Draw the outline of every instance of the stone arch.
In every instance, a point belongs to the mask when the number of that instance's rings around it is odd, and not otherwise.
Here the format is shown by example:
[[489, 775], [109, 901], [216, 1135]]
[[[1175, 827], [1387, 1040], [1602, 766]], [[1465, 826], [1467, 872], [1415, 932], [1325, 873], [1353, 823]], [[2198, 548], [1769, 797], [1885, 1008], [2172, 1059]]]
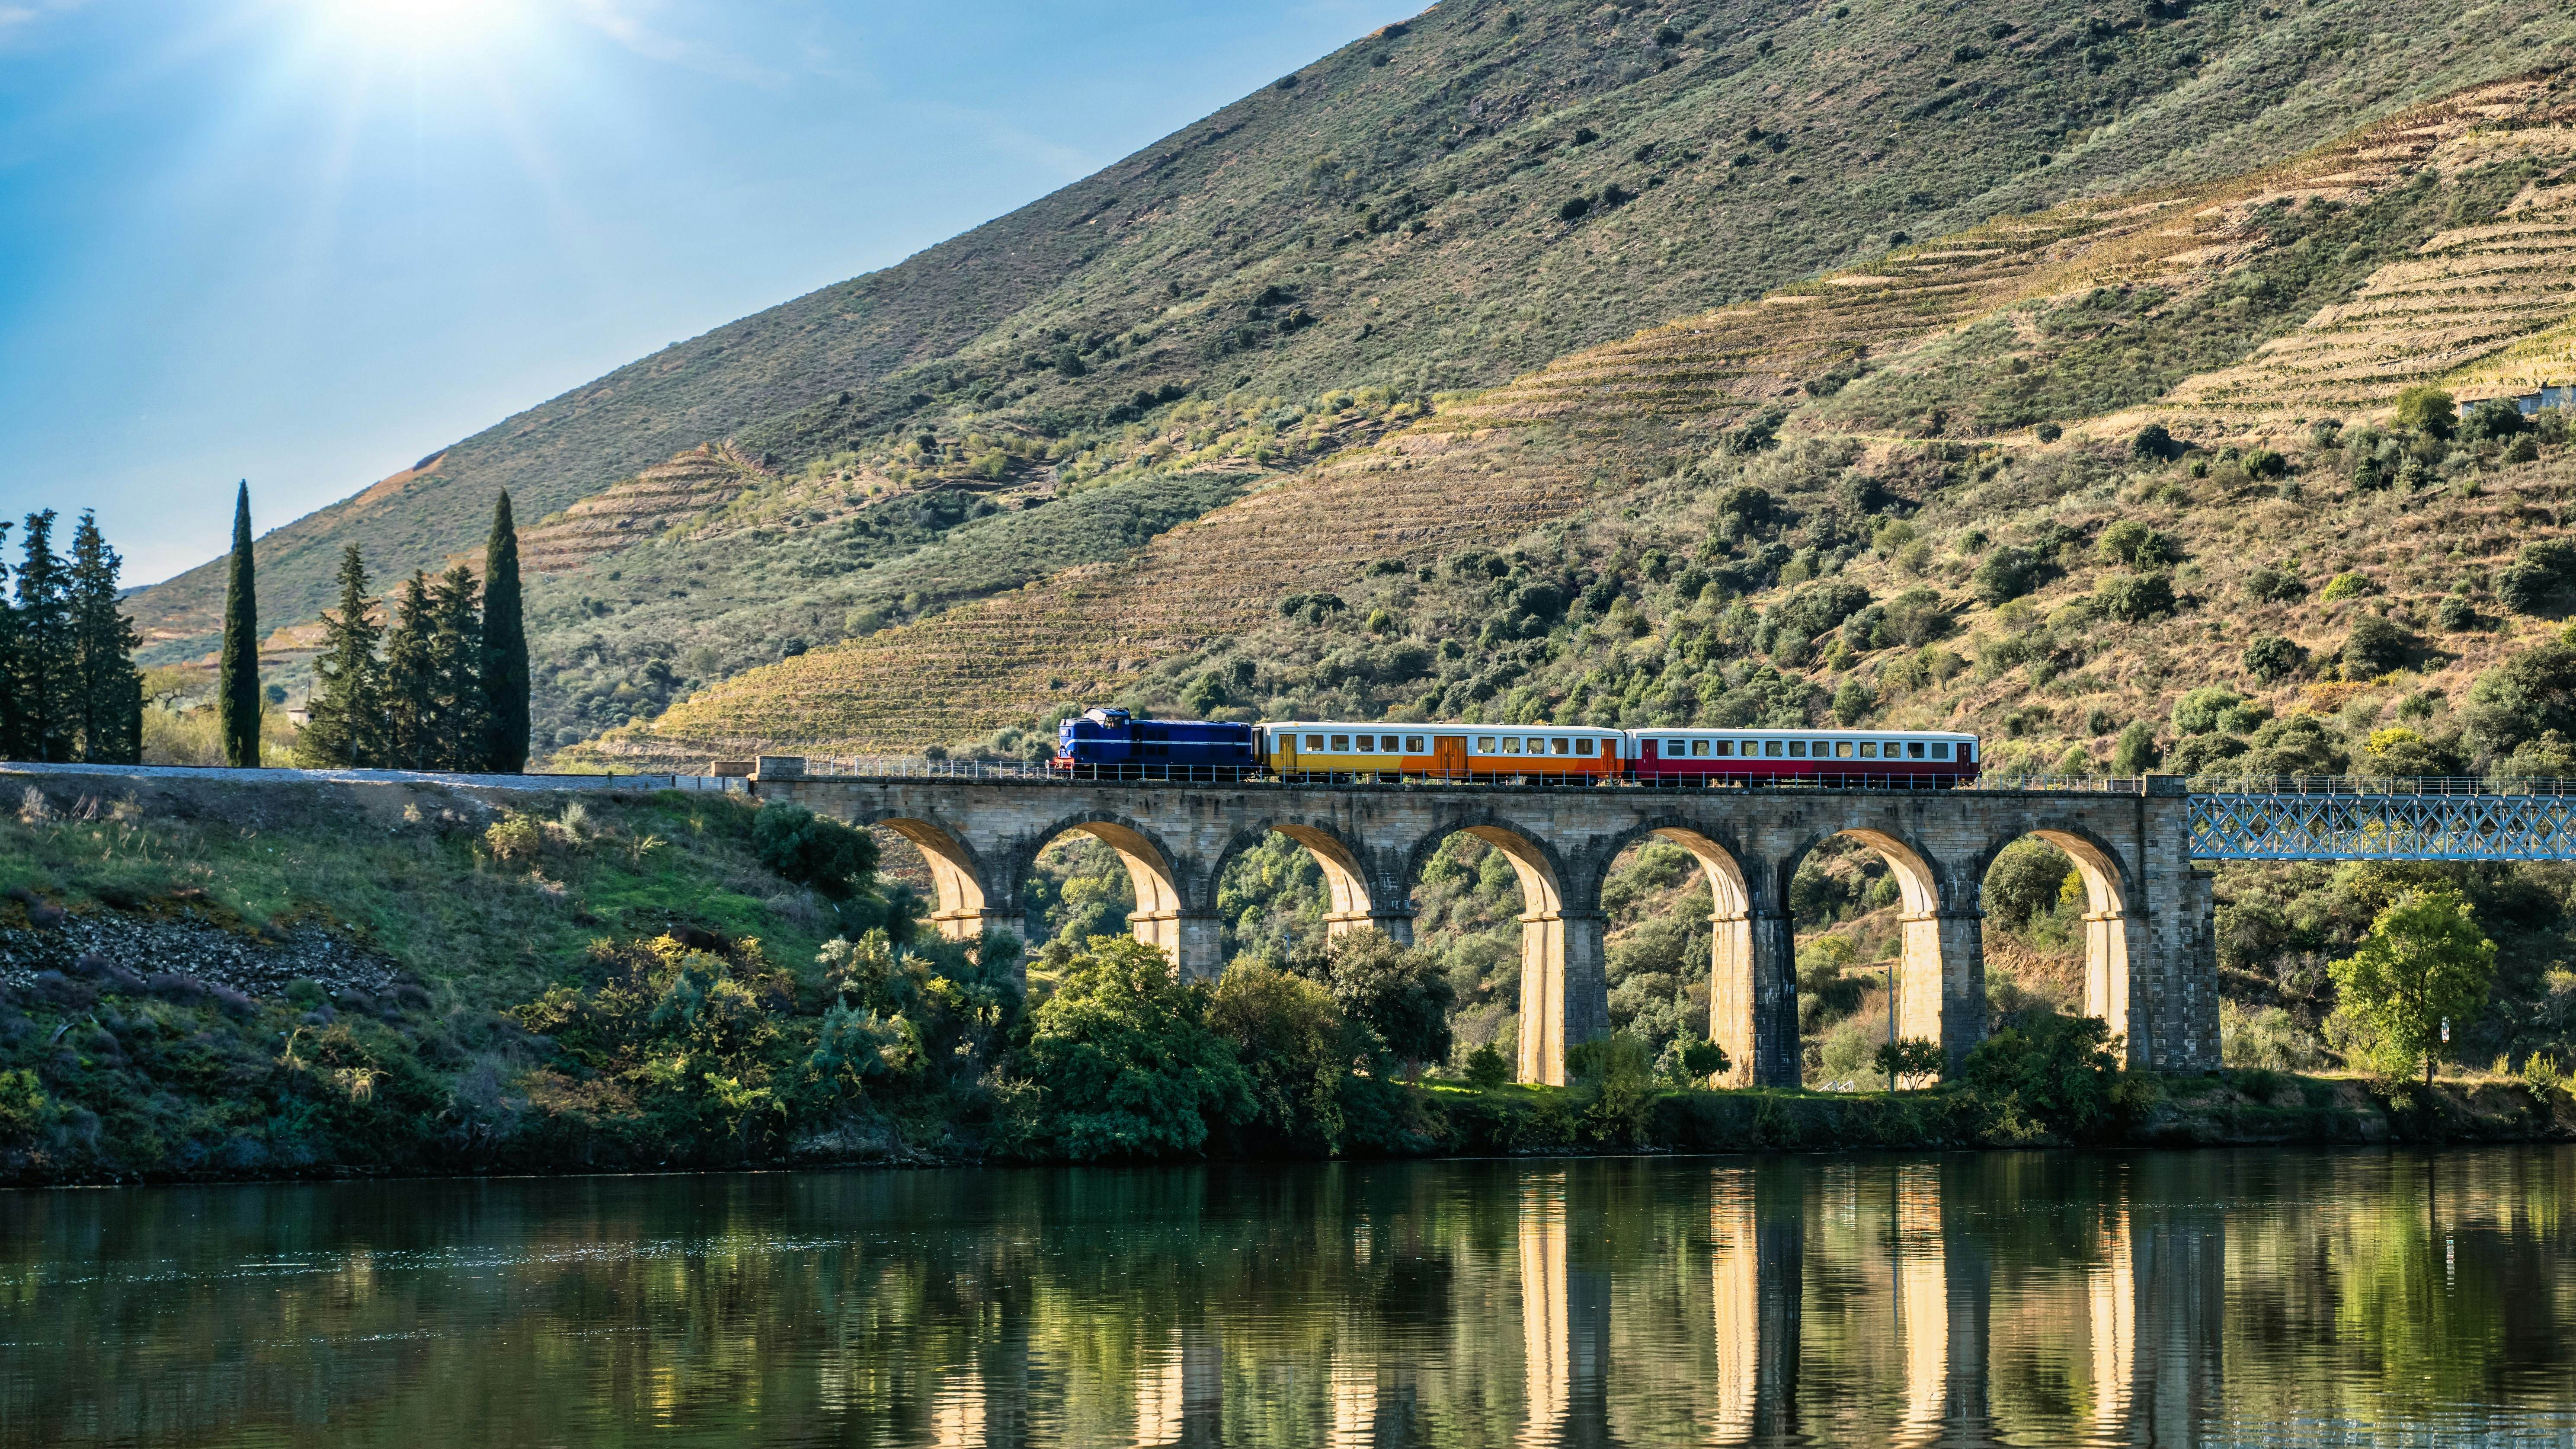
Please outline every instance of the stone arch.
[[[1742, 850], [1732, 831], [1714, 824], [1673, 817], [1653, 817], [1607, 840], [1597, 853], [1583, 897], [1597, 910], [1613, 864], [1624, 850], [1651, 837], [1679, 845], [1693, 857], [1712, 894], [1712, 938], [1709, 1038], [1725, 1051], [1729, 1066], [1715, 1081], [1720, 1086], [1766, 1085], [1780, 1074], [1777, 1063], [1785, 1051], [1790, 1085], [1796, 1084], [1794, 980], [1772, 953], [1758, 953], [1755, 896], [1760, 874], [1744, 871]], [[1784, 1040], [1776, 1029], [1786, 1002], [1788, 1031]]]
[[1304, 849], [1322, 872], [1327, 891], [1326, 926], [1331, 937], [1374, 927], [1406, 946], [1413, 942], [1413, 912], [1405, 901], [1380, 899], [1392, 892], [1372, 888], [1362, 849], [1333, 827], [1301, 821], [1267, 821], [1235, 833], [1219, 854], [1208, 877], [1209, 907], [1214, 909], [1215, 894], [1234, 860], [1272, 834], [1281, 834]]
[[1407, 853], [1402, 885], [1409, 900], [1432, 856], [1449, 837], [1465, 832], [1501, 852], [1517, 874], [1524, 894], [1518, 1080], [1560, 1086], [1566, 1081], [1565, 1049], [1608, 1032], [1607, 988], [1603, 960], [1604, 920], [1597, 906], [1569, 907], [1566, 883], [1571, 877], [1566, 863], [1542, 835], [1493, 814], [1454, 818], [1433, 826]]
[[[1898, 1036], [1934, 1042], [1943, 1049], [1948, 1072], [1958, 1071], [1968, 1051], [1984, 1037], [1986, 1020], [1982, 927], [1973, 880], [1964, 884], [1948, 879], [1936, 856], [1904, 831], [1871, 824], [1854, 824], [1819, 832], [1801, 841], [1778, 862], [1776, 882], [1790, 969], [1794, 978], [1794, 922], [1786, 918], [1790, 884], [1803, 858], [1830, 836], [1843, 836], [1867, 846], [1887, 864], [1899, 890], [1900, 952], [1891, 1007]], [[1794, 1040], [1794, 998], [1788, 1014]]]
[[2148, 959], [2147, 925], [2133, 873], [2119, 851], [2077, 822], [2058, 820], [2026, 822], [1990, 841], [1973, 864], [1973, 879], [1980, 882], [2002, 851], [2022, 838], [2037, 838], [2068, 854], [2085, 889], [2086, 986], [2083, 1013], [2103, 1019], [2114, 1036], [2123, 1038], [2130, 1061], [2144, 1062], [2148, 1044], [2140, 1040], [2146, 1017], [2132, 1011], [2133, 963]]
[[1182, 874], [1175, 868], [1175, 855], [1152, 830], [1126, 818], [1086, 814], [1063, 817], [1033, 833], [1014, 856], [1012, 880], [1026, 879], [1044, 848], [1067, 833], [1086, 833], [1114, 850], [1127, 870], [1137, 906], [1128, 916], [1135, 937], [1164, 951], [1184, 976], [1210, 976], [1220, 967], [1216, 917], [1189, 898]]
[[892, 811], [863, 812], [850, 823], [862, 828], [882, 825], [918, 848], [928, 865], [934, 885], [934, 909], [928, 920], [944, 938], [973, 941], [994, 930], [1016, 930], [1019, 924], [1008, 908], [1016, 882], [993, 882], [985, 862], [957, 831], [931, 815], [909, 816]]

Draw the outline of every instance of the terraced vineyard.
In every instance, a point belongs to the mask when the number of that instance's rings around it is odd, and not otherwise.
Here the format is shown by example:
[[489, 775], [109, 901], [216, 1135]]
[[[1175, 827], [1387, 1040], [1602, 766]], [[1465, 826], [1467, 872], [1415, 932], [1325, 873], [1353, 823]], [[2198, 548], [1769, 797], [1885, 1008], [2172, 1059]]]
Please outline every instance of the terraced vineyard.
[[970, 737], [1025, 720], [1057, 704], [1107, 699], [1150, 665], [1251, 627], [1274, 613], [1279, 595], [1303, 586], [1330, 591], [1379, 559], [1421, 564], [1461, 547], [1496, 546], [1582, 506], [1590, 491], [1564, 461], [1510, 439], [1408, 435], [1244, 499], [1160, 536], [1132, 560], [1084, 568], [905, 627], [746, 673], [685, 700], [648, 726], [612, 733], [572, 754], [626, 768], [680, 764], [782, 744], [855, 754]]
[[565, 573], [596, 557], [618, 551], [665, 527], [693, 519], [732, 501], [768, 476], [727, 446], [703, 445], [580, 500], [522, 533], [523, 566], [531, 573]]

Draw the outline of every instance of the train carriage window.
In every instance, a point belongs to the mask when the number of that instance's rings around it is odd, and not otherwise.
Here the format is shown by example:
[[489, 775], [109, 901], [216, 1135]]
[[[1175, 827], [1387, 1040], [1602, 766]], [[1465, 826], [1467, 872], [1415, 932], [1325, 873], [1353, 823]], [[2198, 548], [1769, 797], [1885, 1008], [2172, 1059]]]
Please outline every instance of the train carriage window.
[[1734, 740], [1719, 740], [1714, 742], [1714, 752], [1717, 757], [1730, 758], [1734, 756]]
[[1332, 735], [1330, 748], [1333, 753], [1346, 753], [1351, 749], [1349, 735]]
[[1475, 741], [1475, 753], [1490, 755], [1498, 752], [1497, 741], [1495, 737], [1477, 737]]
[[1791, 758], [1807, 758], [1807, 742], [1803, 740], [1794, 740], [1789, 742], [1788, 753]]
[[1783, 753], [1783, 742], [1775, 739], [1764, 742], [1763, 751], [1764, 756], [1768, 758], [1779, 758]]
[[1591, 756], [1595, 754], [1595, 740], [1590, 737], [1581, 737], [1576, 740], [1576, 753], [1580, 756]]
[[1388, 735], [1380, 737], [1381, 753], [1400, 753], [1398, 736]]
[[[1815, 741], [1812, 754], [1817, 758], [1828, 758], [1832, 756], [1831, 741]], [[1845, 746], [1846, 754], [1849, 746]]]
[[1572, 752], [1570, 737], [1554, 737], [1552, 742], [1554, 755], [1563, 756], [1570, 756]]
[[1365, 735], [1357, 736], [1356, 748], [1358, 752], [1371, 753], [1375, 752], [1376, 744], [1375, 736]]
[[1522, 741], [1520, 737], [1514, 736], [1502, 737], [1503, 753], [1515, 755], [1522, 753]]
[[1693, 739], [1691, 752], [1694, 757], [1704, 758], [1710, 756], [1710, 742], [1704, 739]]
[[1421, 754], [1426, 752], [1425, 736], [1405, 736], [1404, 741], [1404, 752], [1408, 754]]
[[1907, 745], [1907, 758], [1919, 760], [1926, 758], [1926, 747], [1924, 742], [1918, 741], [1909, 741]]
[[1873, 759], [1878, 758], [1878, 743], [1874, 741], [1862, 741], [1859, 747], [1859, 757], [1865, 759]]
[[1305, 747], [1308, 751], [1319, 752], [1325, 750], [1325, 737], [1320, 734], [1308, 734], [1305, 738]]
[[1936, 741], [1931, 744], [1932, 758], [1938, 760], [1946, 760], [1950, 758], [1950, 744], [1945, 741]]

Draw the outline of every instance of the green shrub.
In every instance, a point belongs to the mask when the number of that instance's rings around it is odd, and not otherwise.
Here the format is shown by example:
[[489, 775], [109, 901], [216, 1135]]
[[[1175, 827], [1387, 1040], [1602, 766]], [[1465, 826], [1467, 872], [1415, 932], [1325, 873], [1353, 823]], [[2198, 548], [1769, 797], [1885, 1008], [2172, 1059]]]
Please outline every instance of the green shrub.
[[2114, 775], [2132, 777], [2143, 775], [2155, 769], [2160, 759], [2160, 753], [2151, 728], [2142, 721], [2131, 723], [2122, 731], [2115, 744], [2110, 768]]
[[2169, 538], [2143, 523], [2133, 520], [2121, 520], [2106, 528], [2097, 543], [2097, 555], [2102, 561], [2137, 568], [2148, 568], [2172, 561], [2179, 555]]
[[1510, 1083], [1514, 1068], [1496, 1044], [1489, 1042], [1478, 1047], [1468, 1055], [1465, 1065], [1465, 1081], [1471, 1086], [1481, 1091], [1489, 1091]]
[[2476, 611], [2469, 599], [2456, 595], [2449, 595], [2442, 599], [2436, 609], [2436, 626], [2446, 632], [2460, 632], [2478, 628], [2480, 621]]
[[1909, 1038], [1880, 1045], [1873, 1058], [1881, 1077], [1900, 1083], [1936, 1080], [1947, 1067], [1946, 1053], [1938, 1043], [1918, 1038]]
[[2385, 618], [2366, 614], [2355, 622], [2340, 652], [2340, 658], [2349, 673], [2363, 677], [2375, 677], [2403, 667], [2416, 642], [2406, 630]]
[[2115, 576], [2105, 581], [2093, 594], [2094, 609], [2103, 617], [2130, 623], [2142, 623], [2174, 612], [2177, 604], [2170, 576], [2161, 572]]
[[763, 805], [753, 818], [752, 837], [760, 862], [785, 879], [808, 886], [833, 901], [849, 900], [877, 864], [877, 849], [873, 836], [795, 804], [782, 802]]
[[2528, 430], [2529, 422], [2511, 399], [2498, 398], [2481, 401], [2471, 408], [2459, 427], [2460, 438], [2471, 443], [2497, 441], [2522, 434]]
[[2427, 385], [2407, 387], [2398, 394], [2395, 407], [2395, 420], [2398, 426], [2438, 439], [2450, 437], [2456, 424], [2456, 407], [2452, 396], [2443, 390]]
[[2571, 596], [2576, 596], [2576, 542], [2560, 539], [2543, 539], [2522, 546], [2513, 562], [2497, 576], [2497, 593], [2501, 602], [2514, 612], [2529, 615], [2555, 615], [2566, 612]]
[[2116, 1125], [2120, 1065], [2107, 1024], [2098, 1017], [2070, 1017], [2051, 1013], [2030, 1017], [1990, 1037], [1969, 1053], [1961, 1076], [1967, 1088], [1993, 1112], [2004, 1135], [2020, 1135], [2029, 1124], [2077, 1140], [2102, 1134]]
[[2293, 641], [2277, 634], [2258, 634], [2249, 640], [2240, 657], [2240, 662], [2249, 675], [2264, 683], [2275, 683], [2290, 676], [2304, 665], [2305, 650]]
[[1870, 714], [1878, 702], [1875, 693], [1857, 677], [1845, 679], [1833, 696], [1831, 707], [1832, 713], [1837, 722], [1847, 727], [1856, 725]]
[[2176, 701], [2171, 716], [2175, 729], [2185, 736], [2204, 734], [2220, 728], [2220, 715], [2244, 703], [2243, 696], [2223, 685], [2208, 685], [2188, 691]]
[[2288, 471], [2288, 463], [2281, 453], [2267, 449], [2256, 449], [2247, 453], [2241, 460], [2241, 465], [2250, 477], [2258, 480], [2284, 477]]
[[2159, 460], [2165, 460], [2176, 456], [2179, 451], [2167, 428], [2160, 424], [2151, 423], [2140, 430], [2132, 439], [2131, 450], [2134, 456]]
[[1031, 1014], [1031, 1036], [1021, 1055], [1029, 1076], [1043, 1091], [1041, 1136], [1073, 1160], [1142, 1159], [1201, 1152], [1213, 1127], [1251, 1122], [1260, 1110], [1234, 1048], [1205, 1025], [1206, 987], [1176, 982], [1171, 964], [1158, 949], [1129, 937], [1098, 936], [1078, 950], [1051, 944], [1043, 964], [1059, 975], [1057, 987]]
[[1971, 590], [1991, 608], [2031, 592], [2042, 581], [2046, 565], [2032, 554], [2019, 548], [2007, 546], [1995, 549], [1971, 574]]
[[2378, 592], [2378, 587], [2368, 576], [2356, 571], [2346, 571], [2334, 576], [2319, 595], [2320, 602], [2332, 603], [2351, 598], [2367, 596]]

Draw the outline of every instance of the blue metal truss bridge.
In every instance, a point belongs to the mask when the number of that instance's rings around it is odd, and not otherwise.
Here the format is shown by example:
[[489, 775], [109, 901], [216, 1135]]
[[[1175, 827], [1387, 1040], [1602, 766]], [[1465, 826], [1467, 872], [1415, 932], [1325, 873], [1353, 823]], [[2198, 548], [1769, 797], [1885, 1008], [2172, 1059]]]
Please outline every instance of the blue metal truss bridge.
[[2191, 855], [2198, 860], [2576, 861], [2576, 780], [2488, 781], [2469, 779], [2376, 780], [2288, 778], [2284, 779], [2195, 782], [2190, 798]]

